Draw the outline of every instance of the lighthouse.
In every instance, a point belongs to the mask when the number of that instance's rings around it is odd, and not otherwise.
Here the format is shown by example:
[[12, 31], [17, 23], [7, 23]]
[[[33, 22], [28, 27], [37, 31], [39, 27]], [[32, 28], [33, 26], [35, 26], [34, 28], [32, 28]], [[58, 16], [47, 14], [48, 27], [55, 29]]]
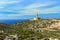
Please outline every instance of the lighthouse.
[[38, 16], [38, 12], [36, 12], [35, 17], [34, 16], [33, 20], [38, 20], [39, 19]]
[[38, 11], [36, 11], [33, 19], [30, 20], [32, 21], [36, 21], [40, 19], [38, 16]]
[[39, 19], [38, 16], [38, 11], [33, 19], [34, 20], [38, 20]]

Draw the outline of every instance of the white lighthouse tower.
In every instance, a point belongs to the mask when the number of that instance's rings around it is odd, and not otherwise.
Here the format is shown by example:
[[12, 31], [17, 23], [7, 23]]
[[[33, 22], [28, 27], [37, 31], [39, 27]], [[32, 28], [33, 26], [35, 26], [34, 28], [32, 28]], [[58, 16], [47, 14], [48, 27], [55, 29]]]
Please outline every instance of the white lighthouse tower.
[[38, 16], [38, 12], [34, 15], [36, 16], [32, 19], [34, 20], [38, 20], [39, 19]]
[[35, 11], [35, 16], [32, 20], [31, 18], [31, 21], [36, 21], [40, 19], [38, 16], [38, 11]]

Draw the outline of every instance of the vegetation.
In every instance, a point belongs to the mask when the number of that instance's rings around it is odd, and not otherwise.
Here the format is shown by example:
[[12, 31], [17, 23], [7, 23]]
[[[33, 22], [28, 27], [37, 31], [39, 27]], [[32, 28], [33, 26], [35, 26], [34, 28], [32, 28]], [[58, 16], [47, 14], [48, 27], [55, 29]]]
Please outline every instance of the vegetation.
[[[0, 26], [0, 30], [3, 30], [5, 32], [3, 33], [11, 34], [15, 35], [13, 34], [18, 34], [19, 38], [19, 40], [38, 40], [44, 38], [48, 38], [52, 37], [55, 38], [59, 38], [60, 36], [60, 29], [55, 29], [57, 28], [51, 29], [52, 31], [48, 30], [46, 30], [42, 29], [44, 28], [48, 29], [46, 28], [48, 27], [52, 24], [56, 22], [54, 21], [53, 21], [50, 19], [40, 19], [37, 21], [32, 21], [28, 20], [24, 22], [14, 24], [10, 25], [5, 24], [1, 23]], [[56, 30], [57, 31], [54, 31], [52, 30]], [[48, 33], [48, 31], [49, 31], [49, 32]]]

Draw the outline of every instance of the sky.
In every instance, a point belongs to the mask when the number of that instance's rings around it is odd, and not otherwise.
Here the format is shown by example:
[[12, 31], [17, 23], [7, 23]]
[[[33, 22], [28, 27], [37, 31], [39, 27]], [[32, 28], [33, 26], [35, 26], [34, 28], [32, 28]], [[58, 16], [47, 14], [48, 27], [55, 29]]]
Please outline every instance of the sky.
[[[38, 12], [39, 16], [40, 17], [50, 18], [49, 17], [53, 18], [51, 17], [55, 18], [53, 17], [59, 18], [60, 16], [60, 0], [0, 0], [0, 20], [4, 19], [2, 20], [9, 19], [29, 19], [33, 18], [36, 13]], [[41, 14], [42, 14], [42, 15], [41, 16]]]

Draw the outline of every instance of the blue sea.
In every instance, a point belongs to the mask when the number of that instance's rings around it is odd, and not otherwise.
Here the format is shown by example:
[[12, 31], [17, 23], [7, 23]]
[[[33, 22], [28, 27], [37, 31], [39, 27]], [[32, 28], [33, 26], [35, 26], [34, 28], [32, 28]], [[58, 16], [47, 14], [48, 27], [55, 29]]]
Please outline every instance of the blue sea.
[[0, 23], [10, 24], [14, 24], [20, 22], [27, 21], [25, 20], [0, 20]]

